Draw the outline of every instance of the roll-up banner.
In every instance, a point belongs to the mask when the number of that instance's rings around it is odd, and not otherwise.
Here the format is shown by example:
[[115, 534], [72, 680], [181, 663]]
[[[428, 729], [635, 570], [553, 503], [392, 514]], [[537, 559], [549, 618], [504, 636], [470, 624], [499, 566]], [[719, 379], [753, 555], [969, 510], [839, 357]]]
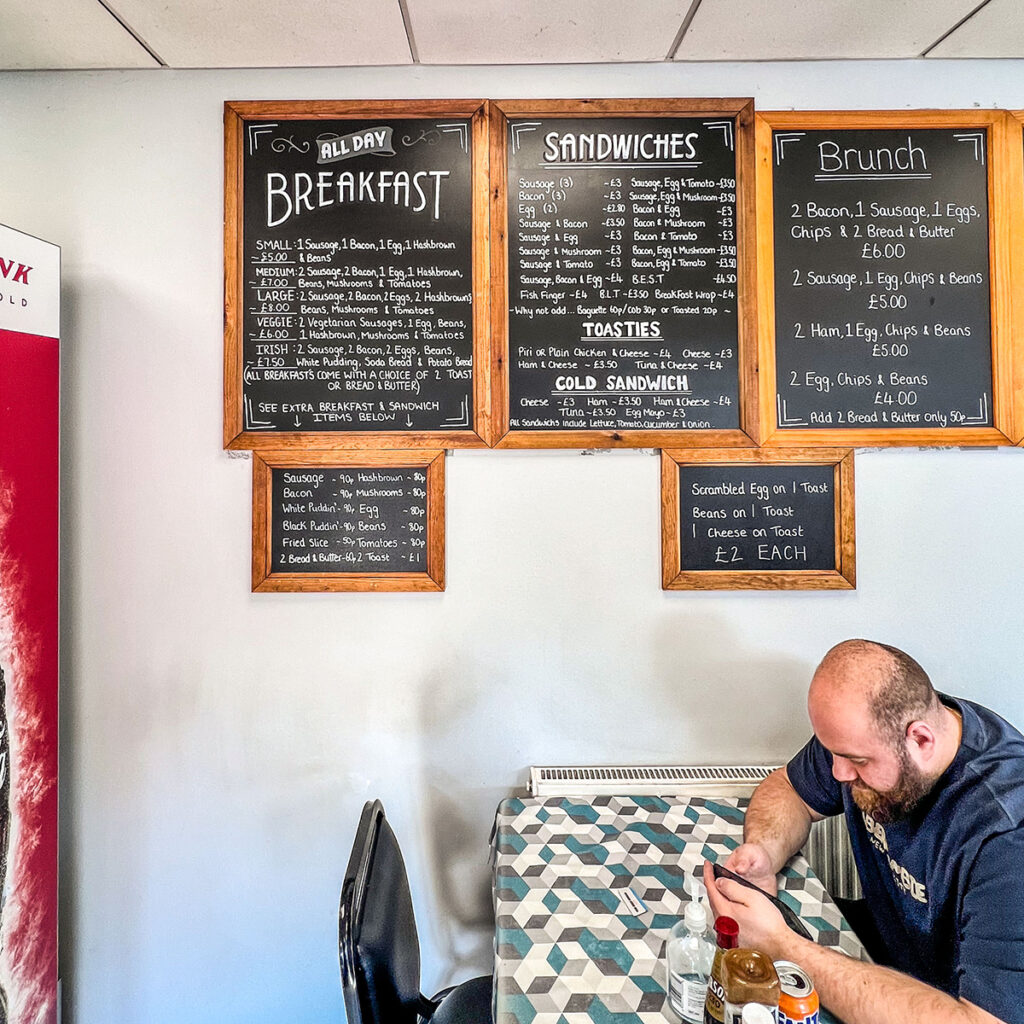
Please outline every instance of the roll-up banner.
[[0, 1020], [14, 1024], [53, 1024], [57, 1021], [58, 767], [58, 562], [60, 247], [0, 224], [0, 895]]

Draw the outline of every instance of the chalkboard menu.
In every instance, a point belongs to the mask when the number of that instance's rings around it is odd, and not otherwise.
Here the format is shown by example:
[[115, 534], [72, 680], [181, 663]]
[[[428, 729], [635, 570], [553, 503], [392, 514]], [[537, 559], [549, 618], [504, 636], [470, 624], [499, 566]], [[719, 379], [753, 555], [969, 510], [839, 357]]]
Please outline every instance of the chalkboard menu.
[[473, 297], [486, 292], [486, 128], [481, 104], [374, 104], [251, 104], [226, 104], [227, 159], [226, 218], [227, 289], [225, 442], [229, 447], [360, 446], [474, 445], [485, 444], [489, 355], [485, 334], [486, 310]]
[[542, 447], [722, 443], [748, 446], [746, 400], [754, 394], [746, 352], [748, 326], [744, 303], [750, 266], [745, 247], [752, 201], [751, 102], [697, 109], [688, 101], [527, 102], [492, 105], [492, 180], [501, 167], [506, 176], [493, 209], [492, 281], [506, 284], [491, 313], [501, 369], [499, 422], [495, 431], [504, 447]]
[[663, 585], [664, 589], [849, 589], [855, 587], [855, 566], [853, 452], [848, 450], [793, 450], [775, 452], [722, 450], [662, 451], [662, 480]]
[[337, 452], [296, 454], [265, 452], [254, 456], [253, 509], [253, 591], [444, 590], [444, 452]]
[[993, 168], [1002, 152], [991, 128], [1004, 115], [987, 113], [968, 121], [955, 112], [931, 115], [899, 114], [760, 115], [759, 146], [771, 172], [761, 184], [759, 213], [767, 220], [759, 254], [765, 339], [775, 343], [761, 363], [772, 367], [775, 393], [763, 395], [773, 444], [840, 439], [882, 444], [1008, 443], [1010, 370], [1002, 347], [1000, 266], [993, 209], [997, 209]]

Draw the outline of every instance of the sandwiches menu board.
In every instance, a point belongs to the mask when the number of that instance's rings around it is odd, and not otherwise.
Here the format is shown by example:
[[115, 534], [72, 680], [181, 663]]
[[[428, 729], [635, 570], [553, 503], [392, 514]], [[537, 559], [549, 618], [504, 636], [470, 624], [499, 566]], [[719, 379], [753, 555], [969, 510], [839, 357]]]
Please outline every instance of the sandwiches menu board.
[[492, 259], [496, 437], [506, 447], [555, 447], [716, 443], [748, 446], [753, 392], [750, 307], [752, 162], [750, 101], [502, 101], [492, 104]]

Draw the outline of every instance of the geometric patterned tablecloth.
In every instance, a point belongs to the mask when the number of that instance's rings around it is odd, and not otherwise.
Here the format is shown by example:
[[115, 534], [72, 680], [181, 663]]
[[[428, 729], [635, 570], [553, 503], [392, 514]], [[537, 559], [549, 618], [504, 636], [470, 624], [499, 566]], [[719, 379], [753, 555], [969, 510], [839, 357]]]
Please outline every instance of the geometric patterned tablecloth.
[[[603, 796], [584, 799], [562, 797], [514, 798], [503, 801], [497, 812], [492, 846], [496, 924], [494, 1024], [678, 1024], [667, 1002], [664, 948], [670, 927], [681, 916], [687, 898], [682, 884], [686, 875], [698, 872], [704, 860], [723, 860], [740, 844], [746, 799]], [[797, 856], [779, 875], [779, 897], [798, 913], [817, 942], [862, 958], [862, 946], [802, 856]], [[835, 1020], [823, 1011], [822, 1023]]]

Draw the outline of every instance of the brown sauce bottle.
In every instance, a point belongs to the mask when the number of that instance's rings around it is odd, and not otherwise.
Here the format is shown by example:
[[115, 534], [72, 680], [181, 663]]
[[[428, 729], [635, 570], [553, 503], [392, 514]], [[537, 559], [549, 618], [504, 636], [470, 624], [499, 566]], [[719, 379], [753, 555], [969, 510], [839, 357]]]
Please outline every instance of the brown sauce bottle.
[[715, 919], [715, 927], [717, 946], [708, 984], [703, 1020], [705, 1024], [725, 1024], [725, 993], [722, 982], [722, 961], [725, 953], [736, 948], [738, 944], [738, 923], [733, 919], [723, 915]]
[[778, 1007], [781, 988], [777, 971], [771, 958], [757, 950], [734, 948], [724, 952], [721, 965], [721, 982], [724, 993], [724, 1007], [723, 1024], [740, 1024], [743, 1006], [752, 1003], [766, 1006], [774, 1012]]

